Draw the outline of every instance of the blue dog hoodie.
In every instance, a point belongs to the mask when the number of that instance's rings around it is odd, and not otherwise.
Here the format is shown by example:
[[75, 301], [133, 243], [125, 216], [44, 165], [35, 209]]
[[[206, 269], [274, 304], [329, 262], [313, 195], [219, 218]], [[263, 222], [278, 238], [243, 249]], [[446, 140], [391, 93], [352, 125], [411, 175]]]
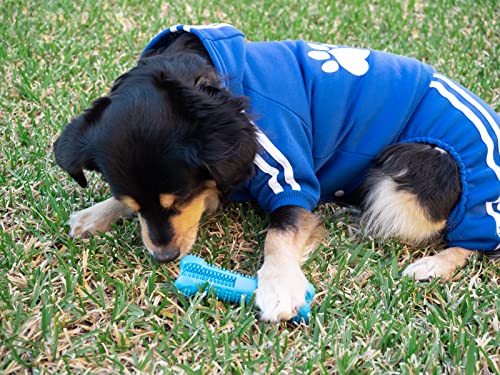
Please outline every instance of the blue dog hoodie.
[[361, 184], [374, 157], [387, 145], [402, 142], [421, 142], [436, 145], [446, 150], [455, 158], [461, 170], [462, 198], [447, 222], [447, 238], [449, 245], [481, 250], [495, 250], [500, 242], [500, 214], [496, 207], [500, 204], [500, 138], [498, 115], [472, 94], [454, 82], [434, 72], [432, 67], [412, 59], [374, 50], [300, 41], [245, 42], [244, 34], [228, 24], [215, 24], [206, 26], [177, 25], [163, 31], [148, 44], [143, 53], [165, 46], [170, 34], [183, 31], [192, 33], [200, 39], [224, 80], [224, 86], [236, 96], [248, 96], [258, 130], [258, 141], [262, 149], [255, 159], [256, 173], [234, 197], [238, 200], [254, 200], [269, 213], [284, 205], [295, 205], [311, 210], [322, 200], [332, 200], [350, 192]]

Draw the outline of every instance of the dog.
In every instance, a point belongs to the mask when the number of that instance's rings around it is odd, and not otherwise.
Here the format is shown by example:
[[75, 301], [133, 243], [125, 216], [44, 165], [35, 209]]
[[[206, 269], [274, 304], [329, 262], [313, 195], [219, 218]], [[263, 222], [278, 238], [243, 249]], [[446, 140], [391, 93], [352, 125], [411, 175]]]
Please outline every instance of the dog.
[[263, 320], [274, 322], [291, 318], [304, 303], [306, 280], [300, 265], [326, 235], [322, 222], [312, 211], [319, 201], [349, 202], [362, 206], [361, 224], [368, 235], [385, 238], [395, 237], [418, 245], [445, 236], [449, 247], [436, 255], [421, 259], [407, 267], [403, 274], [421, 280], [437, 277], [447, 279], [476, 252], [497, 256], [500, 242], [500, 156], [499, 116], [469, 91], [416, 60], [367, 49], [301, 41], [245, 42], [242, 32], [225, 23], [205, 26], [177, 25], [162, 32], [149, 43], [135, 66], [115, 81], [109, 94], [100, 98], [67, 125], [53, 147], [57, 163], [84, 188], [88, 184], [83, 170], [97, 170], [109, 185], [113, 197], [71, 215], [69, 236], [84, 236], [108, 231], [119, 218], [138, 214], [144, 245], [157, 262], [168, 262], [187, 254], [195, 242], [200, 218], [232, 200], [254, 200], [271, 215], [264, 246], [264, 262], [258, 273], [259, 283], [255, 298]]

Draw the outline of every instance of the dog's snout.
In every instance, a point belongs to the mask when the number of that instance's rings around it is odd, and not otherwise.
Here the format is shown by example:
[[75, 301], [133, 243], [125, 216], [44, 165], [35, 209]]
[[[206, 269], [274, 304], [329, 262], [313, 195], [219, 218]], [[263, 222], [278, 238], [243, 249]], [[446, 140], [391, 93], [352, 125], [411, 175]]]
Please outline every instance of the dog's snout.
[[159, 247], [163, 247], [167, 245], [171, 242], [172, 238], [172, 234], [169, 228], [165, 228], [159, 227], [161, 228], [149, 228], [148, 234], [151, 242], [154, 246]]
[[178, 258], [180, 254], [180, 250], [177, 248], [173, 248], [175, 249], [167, 249], [160, 252], [157, 252], [153, 253], [153, 259], [158, 262], [161, 263], [165, 263], [174, 260]]
[[162, 263], [171, 261], [179, 257], [182, 249], [177, 245], [173, 239], [173, 235], [171, 227], [169, 225], [165, 225], [165, 222], [161, 223], [156, 222], [152, 220], [147, 221], [140, 213], [139, 218], [144, 244], [152, 256], [155, 261]]

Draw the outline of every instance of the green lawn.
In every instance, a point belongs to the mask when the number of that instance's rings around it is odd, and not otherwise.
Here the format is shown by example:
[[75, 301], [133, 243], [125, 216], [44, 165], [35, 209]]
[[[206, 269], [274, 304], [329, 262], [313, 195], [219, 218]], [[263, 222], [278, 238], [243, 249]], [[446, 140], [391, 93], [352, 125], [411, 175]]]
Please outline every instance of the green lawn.
[[[412, 249], [400, 242], [378, 242], [360, 236], [356, 225], [340, 207], [328, 205], [319, 208], [331, 235], [305, 265], [305, 273], [317, 289], [310, 326], [273, 325], [259, 322], [252, 307], [230, 305], [213, 299], [184, 298], [175, 292], [173, 282], [178, 272], [178, 262], [166, 265], [154, 264], [142, 246], [136, 220], [128, 220], [105, 236], [84, 240], [69, 240], [66, 222], [71, 212], [108, 197], [107, 187], [93, 174], [88, 189], [82, 190], [55, 165], [50, 146], [67, 122], [108, 89], [113, 79], [133, 65], [144, 45], [161, 29], [177, 23], [229, 22], [244, 31], [249, 40], [302, 39], [375, 48], [420, 58], [479, 94], [498, 111], [500, 107], [500, 10], [496, 0], [321, 1], [279, 0], [173, 2], [125, 0], [111, 2], [48, 0], [1, 0], [0, 11], [0, 373], [119, 373], [152, 372], [221, 373], [467, 373], [500, 374], [500, 309], [498, 264], [476, 259], [446, 284], [416, 282], [400, 277], [400, 271], [413, 259], [431, 253], [436, 248]], [[204, 221], [193, 252], [216, 264], [253, 275], [259, 269], [266, 219], [251, 205], [236, 205]]]

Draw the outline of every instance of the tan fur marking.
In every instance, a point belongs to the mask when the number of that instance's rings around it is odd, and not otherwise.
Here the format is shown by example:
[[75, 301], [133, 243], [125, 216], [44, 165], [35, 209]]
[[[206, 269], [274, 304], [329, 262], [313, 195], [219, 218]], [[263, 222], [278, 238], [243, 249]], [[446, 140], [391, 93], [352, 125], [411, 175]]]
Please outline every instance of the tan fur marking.
[[[172, 216], [170, 220], [174, 234], [173, 241], [164, 248], [171, 248], [175, 247], [179, 248], [181, 257], [188, 253], [195, 242], [199, 223], [202, 215], [206, 211], [212, 211], [216, 209], [219, 203], [217, 190], [214, 183], [209, 181], [205, 190], [200, 194], [196, 196], [190, 201], [177, 208], [181, 213]], [[160, 253], [165, 250], [161, 247], [154, 245], [149, 237], [149, 233], [146, 221], [139, 215], [142, 237], [145, 245], [151, 253]], [[161, 194], [165, 196], [169, 194]]]
[[207, 193], [203, 192], [201, 195], [197, 196], [190, 202], [178, 208], [180, 212], [179, 214], [172, 217], [171, 222], [175, 233], [174, 240], [177, 246], [181, 249], [181, 253], [184, 254], [190, 250], [196, 238], [199, 222], [206, 207], [206, 201]]
[[297, 223], [296, 223], [298, 230], [288, 230], [286, 231], [274, 229], [269, 230], [266, 237], [264, 250], [266, 255], [272, 252], [280, 251], [282, 249], [292, 250], [293, 254], [297, 260], [301, 263], [305, 261], [310, 252], [314, 250], [318, 247], [321, 240], [326, 237], [327, 232], [320, 218], [304, 209], [301, 213]]
[[435, 222], [430, 220], [420, 205], [418, 199], [415, 195], [408, 192], [398, 190], [395, 182], [390, 178], [381, 179], [378, 184], [369, 194], [367, 198], [367, 207], [361, 220], [366, 232], [375, 237], [381, 237], [385, 238], [396, 237], [415, 244], [425, 242], [438, 236], [444, 228], [446, 224], [446, 220]]
[[215, 181], [210, 180], [206, 182], [206, 192], [205, 190], [206, 195], [205, 202], [206, 210], [209, 214], [210, 213], [214, 212], [219, 206], [220, 205], [219, 196]]
[[166, 209], [170, 208], [173, 204], [176, 198], [177, 197], [173, 194], [170, 194], [166, 193], [164, 194], [160, 194], [160, 203], [162, 207]]
[[134, 211], [138, 212], [140, 210], [140, 206], [132, 197], [128, 196], [122, 196], [121, 198], [120, 196], [120, 201]]
[[159, 252], [162, 250], [153, 244], [149, 236], [149, 231], [148, 231], [146, 222], [142, 217], [140, 214], [138, 216], [140, 224], [141, 230], [141, 234], [144, 244], [148, 250], [152, 253]]
[[424, 228], [423, 231], [426, 232], [439, 232], [444, 229], [446, 224], [446, 220], [434, 222], [428, 219], [423, 209], [419, 203], [418, 198], [413, 194], [406, 192], [401, 192], [401, 196], [399, 198], [401, 205], [408, 213], [413, 218], [415, 227], [420, 228]]

